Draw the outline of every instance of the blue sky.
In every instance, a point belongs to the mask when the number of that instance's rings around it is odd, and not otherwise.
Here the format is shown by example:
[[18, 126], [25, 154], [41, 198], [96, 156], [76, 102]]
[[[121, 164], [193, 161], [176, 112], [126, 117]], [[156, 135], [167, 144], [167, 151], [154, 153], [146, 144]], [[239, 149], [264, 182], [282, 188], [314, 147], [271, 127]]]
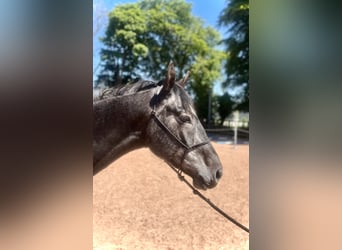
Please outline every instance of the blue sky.
[[[126, 3], [130, 3], [137, 2], [134, 0], [93, 0], [93, 22], [101, 25], [94, 27], [95, 34], [93, 37], [93, 71], [96, 70], [99, 63], [99, 53], [101, 46], [98, 38], [102, 36], [107, 24], [107, 17], [106, 13], [112, 10], [117, 4]], [[224, 29], [219, 29], [217, 25], [218, 16], [226, 4], [226, 0], [188, 0], [186, 1], [192, 4], [192, 14], [199, 17], [204, 21], [206, 25], [212, 26], [219, 30], [222, 36], [225, 37]], [[214, 87], [214, 92], [218, 94], [222, 94], [221, 86], [217, 83]], [[100, 16], [100, 21], [96, 18]], [[95, 74], [98, 72], [96, 71]]]

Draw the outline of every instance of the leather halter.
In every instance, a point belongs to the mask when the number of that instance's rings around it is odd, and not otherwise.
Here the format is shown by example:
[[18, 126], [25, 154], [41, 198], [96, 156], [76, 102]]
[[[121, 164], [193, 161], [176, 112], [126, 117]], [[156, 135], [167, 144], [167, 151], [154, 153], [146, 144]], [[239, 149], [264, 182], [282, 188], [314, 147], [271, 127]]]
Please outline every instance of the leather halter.
[[155, 111], [155, 108], [153, 104], [153, 108], [151, 112], [151, 118], [168, 134], [184, 149], [184, 153], [179, 167], [178, 168], [178, 173], [180, 176], [183, 170], [182, 169], [183, 161], [184, 161], [187, 154], [192, 151], [200, 147], [210, 143], [210, 141], [209, 140], [196, 144], [192, 146], [187, 145], [187, 144], [180, 139], [163, 123], [158, 116]]

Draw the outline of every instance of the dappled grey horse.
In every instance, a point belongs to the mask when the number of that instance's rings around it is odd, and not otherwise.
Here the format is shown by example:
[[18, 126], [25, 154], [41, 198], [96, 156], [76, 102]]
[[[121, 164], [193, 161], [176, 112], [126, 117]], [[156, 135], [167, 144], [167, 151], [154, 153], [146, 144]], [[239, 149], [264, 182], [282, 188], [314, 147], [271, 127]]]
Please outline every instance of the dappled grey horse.
[[183, 78], [176, 82], [174, 66], [170, 61], [165, 79], [157, 83], [149, 81], [140, 81], [134, 84], [111, 88], [104, 90], [98, 97], [94, 99], [93, 110], [94, 119], [93, 124], [93, 171], [94, 175], [123, 155], [133, 150], [144, 147], [149, 147], [152, 152], [176, 168], [192, 177], [194, 186], [202, 190], [215, 187], [222, 174], [222, 166], [217, 154], [210, 142], [205, 131], [196, 114], [191, 99], [183, 88], [188, 78], [188, 74]]

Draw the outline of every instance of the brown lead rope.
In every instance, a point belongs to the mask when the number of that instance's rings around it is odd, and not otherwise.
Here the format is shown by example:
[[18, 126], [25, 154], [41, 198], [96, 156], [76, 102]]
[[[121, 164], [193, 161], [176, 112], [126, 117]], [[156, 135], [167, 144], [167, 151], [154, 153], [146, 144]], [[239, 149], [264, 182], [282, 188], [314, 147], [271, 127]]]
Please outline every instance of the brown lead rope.
[[192, 184], [187, 181], [183, 175], [179, 174], [179, 171], [173, 166], [170, 163], [166, 162], [171, 168], [171, 169], [177, 173], [180, 180], [184, 182], [192, 189], [194, 194], [199, 196], [201, 198], [206, 202], [215, 210], [231, 222], [233, 223], [248, 233], [249, 233], [249, 228], [248, 228], [240, 223], [230, 216], [228, 215], [223, 211], [219, 208], [212, 202], [196, 189]]

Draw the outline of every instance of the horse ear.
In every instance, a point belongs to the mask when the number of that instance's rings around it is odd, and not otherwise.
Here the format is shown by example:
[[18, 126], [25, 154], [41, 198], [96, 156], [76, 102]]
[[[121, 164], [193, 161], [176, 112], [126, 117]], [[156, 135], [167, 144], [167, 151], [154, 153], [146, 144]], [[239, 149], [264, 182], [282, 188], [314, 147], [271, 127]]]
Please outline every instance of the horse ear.
[[173, 62], [171, 60], [168, 66], [168, 70], [166, 75], [166, 79], [165, 79], [163, 87], [163, 91], [169, 92], [171, 90], [175, 83], [176, 75]]
[[187, 81], [189, 77], [190, 73], [190, 71], [187, 71], [186, 75], [179, 81], [179, 84], [184, 88]]

